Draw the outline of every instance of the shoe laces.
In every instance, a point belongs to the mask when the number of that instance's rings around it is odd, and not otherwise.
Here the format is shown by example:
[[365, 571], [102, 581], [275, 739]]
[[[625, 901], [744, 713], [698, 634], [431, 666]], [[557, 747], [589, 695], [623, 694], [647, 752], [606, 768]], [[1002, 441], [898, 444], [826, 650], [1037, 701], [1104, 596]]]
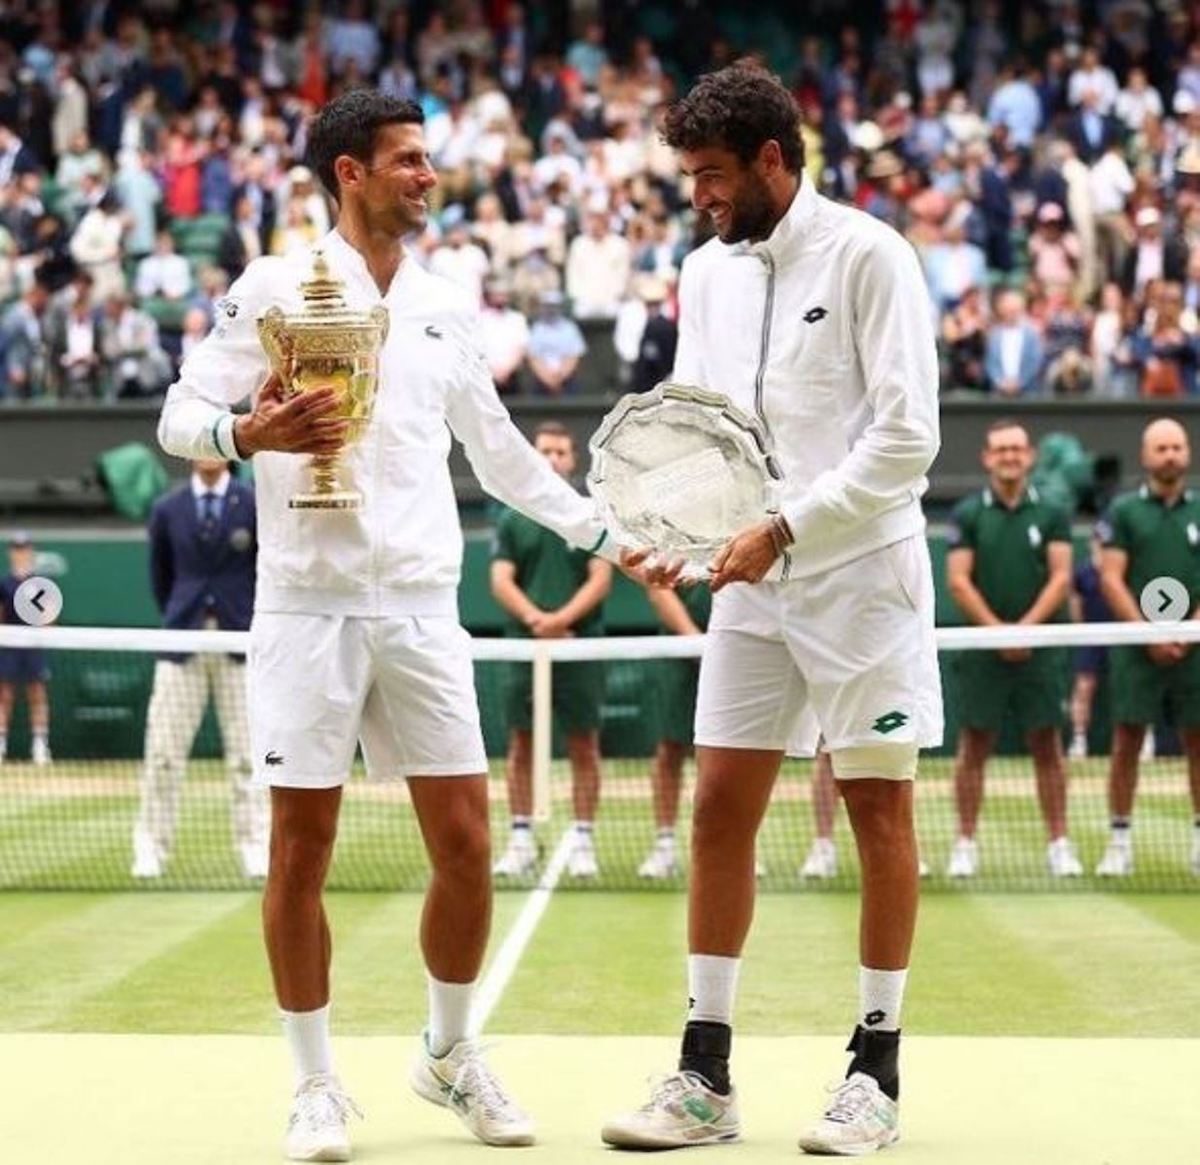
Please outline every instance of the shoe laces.
[[642, 1108], [642, 1112], [650, 1113], [662, 1109], [669, 1109], [671, 1105], [696, 1089], [705, 1087], [703, 1079], [695, 1073], [684, 1071], [649, 1077], [652, 1088], [651, 1095], [648, 1101]]
[[303, 1123], [311, 1127], [319, 1127], [334, 1119], [344, 1125], [352, 1114], [362, 1120], [364, 1114], [354, 1101], [342, 1088], [337, 1078], [328, 1073], [319, 1073], [307, 1077], [301, 1084], [296, 1093], [296, 1103], [292, 1119], [292, 1124]]
[[867, 1084], [860, 1080], [846, 1080], [833, 1087], [833, 1098], [826, 1110], [824, 1116], [826, 1120], [844, 1124], [855, 1124], [871, 1115], [874, 1108], [874, 1094]]
[[483, 1057], [484, 1046], [469, 1046], [454, 1078], [450, 1094], [451, 1101], [471, 1099], [490, 1118], [523, 1119], [524, 1115], [503, 1087]]

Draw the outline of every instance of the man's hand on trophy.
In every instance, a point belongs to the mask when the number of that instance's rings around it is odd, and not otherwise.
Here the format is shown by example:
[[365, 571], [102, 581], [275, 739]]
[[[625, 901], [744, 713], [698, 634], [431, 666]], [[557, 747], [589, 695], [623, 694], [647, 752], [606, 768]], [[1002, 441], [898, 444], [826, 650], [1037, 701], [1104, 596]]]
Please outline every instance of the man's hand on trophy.
[[273, 373], [258, 394], [253, 411], [235, 419], [233, 432], [239, 455], [244, 458], [261, 451], [333, 455], [343, 446], [348, 430], [348, 422], [339, 416], [340, 392], [332, 386], [301, 392], [285, 400], [281, 379]]
[[730, 583], [739, 582], [757, 583], [764, 578], [777, 558], [791, 542], [791, 532], [784, 519], [777, 516], [755, 524], [735, 536], [719, 551], [711, 566], [710, 582], [711, 590], [715, 593]]
[[634, 581], [646, 586], [655, 586], [672, 588], [679, 582], [681, 573], [685, 565], [685, 560], [664, 558], [651, 549], [634, 550], [621, 548], [618, 563], [621, 570]]

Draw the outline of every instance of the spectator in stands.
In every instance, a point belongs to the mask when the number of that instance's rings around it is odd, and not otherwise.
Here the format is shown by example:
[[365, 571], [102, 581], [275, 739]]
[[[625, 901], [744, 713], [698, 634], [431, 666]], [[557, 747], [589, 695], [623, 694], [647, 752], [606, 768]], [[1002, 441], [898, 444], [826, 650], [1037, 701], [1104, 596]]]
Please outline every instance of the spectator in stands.
[[1100, 158], [1120, 136], [1120, 125], [1116, 118], [1101, 108], [1101, 99], [1097, 92], [1091, 89], [1085, 89], [1077, 109], [1072, 115], [1066, 129], [1066, 136], [1083, 162], [1090, 166]]
[[183, 364], [196, 346], [207, 336], [211, 326], [209, 317], [202, 307], [190, 307], [185, 311], [182, 322], [182, 333], [180, 342], [179, 365]]
[[986, 286], [987, 277], [986, 260], [982, 250], [967, 240], [966, 228], [971, 212], [971, 204], [965, 200], [954, 206], [944, 224], [942, 241], [925, 249], [924, 264], [930, 292], [939, 313], [945, 312], [954, 304], [958, 303], [969, 289]]
[[[491, 568], [491, 592], [509, 617], [507, 635], [545, 639], [603, 635], [602, 604], [612, 588], [611, 564], [568, 546], [561, 537], [514, 510], [505, 508], [498, 519]], [[558, 663], [552, 688], [553, 708], [565, 731], [572, 774], [574, 834], [566, 868], [571, 877], [593, 879], [600, 873], [592, 836], [600, 789], [600, 716], [604, 693], [604, 668], [600, 662]], [[532, 832], [532, 679], [529, 665], [513, 666], [505, 699], [509, 729], [508, 788], [512, 827], [506, 850], [493, 867], [493, 874], [517, 878], [532, 873], [538, 855]], [[535, 432], [534, 445], [562, 477], [569, 478], [577, 466], [571, 433], [558, 422], [543, 422]]]
[[1128, 396], [1121, 372], [1116, 365], [1116, 353], [1124, 335], [1125, 307], [1124, 298], [1118, 284], [1109, 282], [1101, 290], [1099, 308], [1093, 320], [1090, 342], [1090, 351], [1095, 389], [1099, 396]]
[[1031, 146], [1042, 121], [1042, 107], [1037, 92], [1030, 80], [1025, 62], [1019, 59], [1001, 70], [996, 87], [987, 106], [987, 120], [992, 128], [1003, 127], [1006, 132], [1006, 140], [1012, 147], [1027, 148]]
[[1132, 363], [1139, 371], [1139, 391], [1142, 396], [1157, 397], [1180, 397], [1194, 395], [1197, 389], [1197, 365], [1200, 360], [1200, 343], [1195, 335], [1186, 333], [1181, 326], [1183, 295], [1179, 282], [1164, 282], [1158, 285], [1152, 326], [1135, 335], [1131, 347]]
[[650, 391], [659, 383], [669, 379], [674, 365], [678, 336], [678, 325], [664, 310], [668, 294], [668, 287], [664, 281], [653, 275], [644, 275], [637, 280], [636, 293], [645, 306], [645, 322], [642, 329], [632, 370], [632, 390], [636, 392]]
[[1024, 296], [1016, 290], [1008, 289], [996, 293], [994, 305], [995, 320], [988, 332], [985, 360], [985, 372], [989, 389], [1004, 396], [1030, 395], [1039, 391], [1043, 356], [1041, 340], [1026, 313]]
[[986, 388], [985, 365], [988, 331], [986, 300], [979, 287], [968, 287], [961, 298], [942, 318], [941, 327], [942, 345], [946, 355], [947, 375], [944, 384], [947, 389], [982, 389]]
[[303, 199], [292, 199], [286, 205], [283, 221], [272, 232], [269, 253], [275, 256], [284, 256], [293, 251], [309, 247], [319, 238], [317, 230], [309, 217]]
[[[1186, 484], [1191, 451], [1186, 430], [1175, 420], [1161, 419], [1151, 422], [1143, 432], [1141, 456], [1146, 481], [1137, 490], [1118, 497], [1096, 529], [1103, 546], [1100, 569], [1102, 592], [1116, 620], [1139, 623], [1146, 621], [1138, 599], [1148, 585], [1164, 576], [1178, 581], [1187, 591], [1186, 611], [1193, 617], [1200, 603], [1200, 574], [1196, 566], [1200, 543], [1200, 499]], [[1112, 736], [1109, 777], [1110, 842], [1095, 872], [1104, 877], [1126, 877], [1134, 872], [1132, 816], [1142, 744], [1147, 727], [1155, 724], [1169, 705], [1186, 755], [1194, 823], [1190, 860], [1191, 873], [1200, 875], [1200, 654], [1191, 643], [1160, 643], [1147, 646], [1112, 647], [1110, 657]]]
[[[693, 750], [693, 730], [700, 659], [670, 658], [657, 661], [655, 679], [657, 743], [653, 760], [652, 787], [656, 840], [638, 869], [638, 877], [655, 880], [670, 878], [679, 872], [675, 835], [685, 760]], [[701, 636], [706, 631], [711, 611], [711, 593], [706, 583], [678, 588], [647, 587], [646, 595], [665, 632], [672, 635]]]
[[586, 231], [575, 238], [569, 246], [566, 273], [566, 290], [571, 302], [574, 316], [579, 319], [615, 319], [620, 303], [626, 292], [631, 272], [630, 252], [627, 240], [610, 229], [607, 206], [594, 206], [589, 211], [586, 221]]
[[1043, 326], [1045, 372], [1044, 377], [1046, 391], [1056, 396], [1076, 396], [1090, 392], [1093, 384], [1093, 372], [1088, 353], [1091, 322], [1087, 312], [1078, 305], [1068, 287], [1059, 285], [1048, 288]]
[[590, 20], [585, 27], [583, 37], [573, 42], [568, 48], [565, 59], [566, 66], [575, 71], [585, 87], [594, 87], [598, 84], [602, 70], [608, 63], [608, 54], [604, 45], [604, 27], [599, 21]]
[[1150, 282], [1160, 279], [1182, 281], [1186, 276], [1187, 252], [1183, 240], [1176, 235], [1164, 238], [1161, 211], [1155, 206], [1144, 206], [1136, 212], [1135, 223], [1137, 230], [1135, 242], [1126, 254], [1123, 268], [1120, 273], [1119, 280], [1126, 294], [1142, 294]]
[[91, 400], [99, 394], [102, 359], [99, 331], [100, 311], [94, 292], [94, 278], [86, 268], [78, 273], [71, 288], [61, 293], [47, 314], [45, 333], [47, 352], [47, 390], [58, 399]]
[[1117, 96], [1114, 108], [1115, 115], [1129, 134], [1137, 133], [1143, 129], [1147, 117], [1161, 120], [1164, 111], [1160, 94], [1149, 82], [1145, 68], [1133, 65], [1128, 72], [1126, 83]]
[[0, 320], [0, 400], [29, 399], [42, 393], [44, 372], [43, 317], [50, 299], [50, 289], [42, 278], [35, 278], [19, 300], [7, 308]]
[[[1067, 756], [1072, 759], [1087, 758], [1089, 751], [1088, 736], [1092, 720], [1093, 705], [1100, 676], [1107, 671], [1108, 648], [1098, 645], [1090, 645], [1076, 649], [1073, 662], [1073, 684], [1070, 699], [1071, 741]], [[1070, 602], [1072, 622], [1099, 623], [1111, 621], [1113, 616], [1102, 591], [1100, 572], [1102, 546], [1098, 537], [1094, 535], [1090, 540], [1089, 559], [1075, 567]]]
[[503, 278], [492, 276], [484, 283], [484, 303], [480, 322], [483, 350], [498, 391], [502, 394], [513, 394], [521, 389], [521, 371], [528, 354], [530, 331], [526, 317], [511, 306], [509, 286]]
[[[193, 655], [166, 655], [157, 660], [147, 720], [140, 805], [133, 833], [132, 877], [157, 880], [166, 872], [174, 844], [179, 795], [192, 745], [210, 698], [216, 709], [232, 793], [231, 820], [234, 851], [244, 878], [264, 878], [267, 872], [268, 819], [265, 792], [252, 785], [245, 701], [244, 657], [205, 653]], [[254, 490], [233, 478], [225, 461], [193, 461], [191, 479], [154, 503], [148, 529], [150, 582], [165, 626], [177, 629], [248, 630], [253, 609], [257, 548]]]
[[1123, 274], [1128, 252], [1134, 240], [1134, 232], [1126, 210], [1127, 201], [1135, 189], [1135, 181], [1126, 161], [1121, 143], [1115, 139], [1090, 169], [1090, 193], [1097, 234], [1097, 261], [1106, 281]]
[[0, 187], [6, 186], [24, 174], [39, 172], [39, 161], [25, 144], [10, 122], [0, 121]]
[[138, 308], [128, 293], [111, 296], [105, 304], [99, 327], [102, 365], [101, 379], [106, 399], [155, 396], [164, 392], [172, 378], [174, 371], [169, 357], [161, 346], [157, 324], [151, 316]]
[[154, 156], [147, 151], [125, 154], [113, 183], [113, 191], [126, 217], [128, 228], [124, 238], [124, 252], [130, 259], [139, 260], [150, 254], [154, 248], [158, 210], [162, 201], [161, 187], [154, 175]]
[[443, 242], [434, 250], [430, 260], [429, 270], [442, 276], [466, 290], [474, 302], [479, 303], [482, 299], [483, 282], [489, 270], [489, 263], [485, 251], [471, 240], [464, 213], [461, 208], [456, 205], [447, 208], [443, 215], [445, 232]]
[[263, 250], [252, 199], [244, 193], [234, 201], [232, 219], [222, 234], [218, 248], [217, 261], [226, 272], [231, 280], [239, 277], [248, 263], [262, 255]]
[[[0, 648], [0, 764], [4, 763], [8, 750], [8, 732], [18, 686], [23, 686], [28, 706], [31, 740], [31, 760], [34, 765], [43, 766], [51, 762], [49, 743], [50, 706], [47, 686], [51, 675], [45, 653], [39, 649]], [[16, 532], [8, 543], [8, 575], [0, 580], [0, 624], [20, 624], [14, 605], [15, 594], [23, 582], [34, 573], [36, 554], [28, 533]]]
[[137, 268], [135, 280], [135, 291], [139, 298], [164, 298], [170, 300], [182, 300], [189, 294], [193, 285], [191, 269], [187, 259], [176, 252], [175, 241], [171, 231], [164, 229], [157, 233], [154, 253], [141, 260]]
[[583, 335], [575, 321], [564, 314], [562, 293], [553, 289], [541, 292], [539, 315], [531, 327], [529, 347], [529, 365], [534, 378], [534, 391], [540, 394], [558, 397], [571, 394], [576, 388], [575, 374], [587, 347]]
[[1029, 240], [1029, 251], [1032, 275], [1044, 286], [1070, 287], [1074, 284], [1080, 265], [1080, 245], [1076, 235], [1066, 228], [1064, 208], [1056, 203], [1049, 202], [1043, 204], [1037, 211], [1037, 225]]
[[68, 149], [59, 156], [55, 179], [60, 191], [59, 209], [68, 216], [72, 223], [76, 223], [91, 205], [84, 181], [85, 177], [89, 177], [102, 188], [108, 176], [108, 167], [101, 152], [92, 146], [85, 127], [71, 139]]
[[125, 228], [125, 221], [114, 194], [108, 191], [96, 205], [86, 212], [70, 238], [70, 252], [75, 261], [90, 272], [94, 280], [94, 294], [101, 300], [125, 290], [125, 278], [122, 267], [122, 241]]
[[[981, 626], [1036, 625], [1064, 618], [1071, 579], [1071, 546], [1068, 514], [1043, 500], [1028, 482], [1035, 455], [1026, 430], [1017, 422], [1001, 420], [988, 427], [982, 457], [989, 485], [956, 505], [948, 544], [947, 579], [950, 594], [968, 622]], [[1048, 834], [1047, 863], [1052, 877], [1077, 876], [1083, 871], [1067, 835], [1066, 784], [1060, 739], [1066, 663], [1056, 649], [1009, 648], [994, 652], [964, 652], [958, 660], [960, 730], [955, 767], [955, 794], [959, 828], [947, 868], [948, 877], [975, 877], [980, 866], [976, 830], [983, 793], [985, 765], [1010, 714], [1029, 748], [1036, 776], [1039, 802]]]

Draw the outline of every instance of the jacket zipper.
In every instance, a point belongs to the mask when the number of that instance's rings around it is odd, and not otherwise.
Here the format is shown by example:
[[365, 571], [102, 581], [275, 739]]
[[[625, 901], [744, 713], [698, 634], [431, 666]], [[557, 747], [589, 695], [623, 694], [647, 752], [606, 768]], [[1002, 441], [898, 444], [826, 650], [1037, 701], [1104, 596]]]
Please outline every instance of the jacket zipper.
[[[769, 354], [775, 291], [775, 264], [769, 253], [764, 252], [761, 256], [767, 268], [767, 285], [763, 320], [761, 334], [759, 363], [755, 380], [755, 413], [773, 450], [773, 444], [763, 402], [765, 373]], [[783, 563], [781, 574], [781, 581], [786, 581], [790, 575], [791, 563], [791, 554], [786, 550], [782, 553]], [[768, 453], [768, 462], [774, 475], [778, 477], [773, 451]]]

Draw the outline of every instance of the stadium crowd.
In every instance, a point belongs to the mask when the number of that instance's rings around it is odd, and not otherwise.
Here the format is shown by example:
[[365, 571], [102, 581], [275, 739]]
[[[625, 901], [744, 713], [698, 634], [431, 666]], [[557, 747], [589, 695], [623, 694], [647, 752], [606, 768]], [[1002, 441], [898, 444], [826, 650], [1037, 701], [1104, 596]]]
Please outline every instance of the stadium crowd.
[[855, 203], [901, 229], [921, 254], [938, 320], [946, 387], [1002, 394], [1183, 396], [1196, 391], [1200, 322], [1200, 22], [1185, 4], [1131, 0], [1002, 4], [891, 0], [869, 39], [849, 22], [824, 36], [755, 25], [743, 14], [738, 38], [720, 7], [652, 39], [624, 16], [561, 35], [520, 3], [467, 0], [411, 10], [403, 3], [241, 4], [234, 1], [68, 4], [15, 0], [0, 7], [0, 367], [0, 399], [108, 399], [159, 394], [211, 323], [216, 304], [250, 259], [310, 242], [329, 228], [331, 206], [304, 162], [307, 119], [334, 94], [367, 84], [420, 101], [439, 184], [431, 226], [412, 248], [420, 261], [480, 294], [485, 348], [501, 392], [572, 393], [591, 337], [615, 344], [622, 387], [648, 388], [672, 368], [674, 288], [683, 257], [707, 229], [687, 207], [688, 186], [656, 131], [665, 105], [692, 74], [750, 53], [789, 80], [803, 111], [807, 174], [824, 192]]

